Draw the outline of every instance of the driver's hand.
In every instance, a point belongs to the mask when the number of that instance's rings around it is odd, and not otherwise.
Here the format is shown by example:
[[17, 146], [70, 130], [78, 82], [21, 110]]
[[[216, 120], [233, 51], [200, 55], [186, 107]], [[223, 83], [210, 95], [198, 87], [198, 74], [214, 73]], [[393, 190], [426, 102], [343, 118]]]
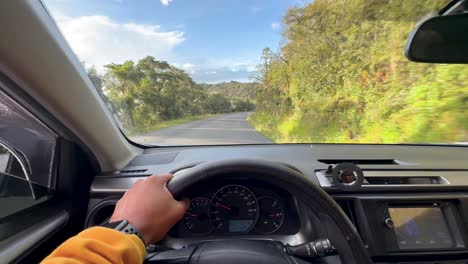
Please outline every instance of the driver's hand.
[[147, 244], [153, 243], [161, 240], [173, 225], [177, 223], [184, 215], [189, 206], [189, 200], [187, 199], [180, 201], [175, 200], [165, 185], [173, 176], [169, 174], [155, 175], [149, 177], [144, 180], [138, 180], [123, 196], [118, 202], [110, 221], [111, 222], [126, 220], [138, 229]]

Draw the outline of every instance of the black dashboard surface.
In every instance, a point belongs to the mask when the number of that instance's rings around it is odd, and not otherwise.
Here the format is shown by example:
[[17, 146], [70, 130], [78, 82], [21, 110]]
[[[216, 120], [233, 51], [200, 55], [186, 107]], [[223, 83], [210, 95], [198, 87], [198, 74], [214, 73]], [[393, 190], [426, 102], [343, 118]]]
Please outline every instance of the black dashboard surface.
[[[113, 191], [120, 192], [126, 190], [139, 177], [145, 177], [152, 174], [169, 173], [175, 173], [185, 168], [189, 168], [198, 164], [211, 161], [239, 159], [266, 160], [279, 162], [294, 167], [315, 183], [321, 184], [315, 172], [325, 170], [332, 164], [343, 162], [350, 162], [358, 164], [365, 172], [373, 172], [377, 174], [390, 173], [397, 175], [404, 173], [421, 176], [431, 173], [436, 176], [448, 177], [447, 182], [451, 184], [436, 186], [447, 189], [458, 187], [464, 189], [468, 187], [468, 147], [464, 146], [414, 145], [375, 145], [341, 144], [284, 144], [282, 145], [246, 145], [154, 148], [147, 149], [143, 154], [138, 156], [119, 171], [105, 172], [97, 176], [90, 190], [95, 193], [101, 192], [108, 193]], [[411, 186], [411, 190], [416, 190], [416, 187]]]
[[413, 145], [384, 145], [338, 144], [283, 144], [281, 145], [247, 145], [215, 146], [152, 148], [148, 149], [129, 163], [124, 170], [143, 168], [147, 169], [146, 173], [153, 173], [170, 172], [188, 166], [208, 161], [231, 159], [263, 159], [285, 163], [293, 165], [307, 175], [317, 169], [325, 169], [328, 165], [328, 161], [339, 160], [375, 160], [369, 164], [362, 164], [362, 169], [420, 169], [429, 170], [433, 169], [468, 170], [468, 165], [466, 161], [468, 157], [468, 147], [464, 146]]
[[[468, 258], [468, 238], [464, 235], [468, 222], [467, 210], [468, 202], [468, 147], [462, 146], [405, 145], [297, 144], [284, 145], [251, 145], [155, 148], [148, 149], [119, 171], [107, 172], [97, 176], [92, 185], [90, 209], [110, 196], [118, 197], [136, 181], [149, 175], [171, 172], [177, 176], [177, 172], [210, 161], [239, 159], [266, 160], [282, 163], [295, 169], [328, 192], [334, 198], [357, 228], [375, 260], [430, 260], [436, 256], [439, 260]], [[277, 230], [267, 234], [257, 231], [258, 218], [252, 218], [252, 222], [233, 222], [233, 228], [216, 230], [214, 226], [207, 232], [194, 233], [189, 230], [190, 222], [181, 221], [171, 231], [167, 244], [176, 248], [196, 242], [204, 238], [226, 238], [230, 236], [252, 238], [262, 237], [293, 244], [302, 243], [312, 236], [317, 226], [304, 226], [309, 220], [309, 212], [301, 211], [302, 205], [295, 200], [294, 193], [287, 193], [279, 187], [249, 180], [247, 175], [243, 180], [240, 176], [235, 180], [221, 177], [217, 182], [200, 184], [189, 195], [191, 199], [203, 198], [208, 210], [205, 216], [213, 225], [211, 209], [217, 193], [227, 186], [239, 186], [244, 187], [255, 196], [257, 204], [260, 197], [271, 197], [282, 205], [284, 221]], [[397, 246], [394, 231], [383, 224], [389, 216], [387, 212], [396, 205], [416, 209], [421, 205], [448, 204], [448, 209], [444, 211], [446, 221], [453, 222], [450, 226], [458, 226], [452, 233], [464, 233], [459, 237], [454, 237], [454, 241], [459, 241], [454, 249], [401, 250]], [[319, 177], [328, 167], [343, 162], [350, 162], [358, 165], [364, 172], [365, 177], [376, 179], [429, 176], [441, 178], [437, 185], [433, 184], [395, 184], [386, 186], [378, 185], [351, 191], [334, 189]], [[399, 241], [404, 242], [418, 243], [415, 239]], [[250, 228], [241, 229], [244, 224]], [[199, 212], [191, 212], [198, 217]]]

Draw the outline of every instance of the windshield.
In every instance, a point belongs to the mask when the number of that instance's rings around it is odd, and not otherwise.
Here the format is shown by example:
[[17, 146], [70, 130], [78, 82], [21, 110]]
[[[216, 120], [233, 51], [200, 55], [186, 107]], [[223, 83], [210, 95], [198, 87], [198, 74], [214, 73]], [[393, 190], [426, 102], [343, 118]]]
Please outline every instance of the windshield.
[[427, 64], [410, 62], [404, 56], [404, 46], [410, 33], [421, 18], [444, 7], [449, 0], [406, 1], [358, 0], [273, 1], [269, 0], [222, 1], [218, 0], [154, 0], [150, 1], [110, 0], [44, 0], [60, 29], [87, 71], [89, 76], [122, 130], [130, 140], [141, 144], [156, 145], [208, 145], [231, 144], [310, 143], [419, 143], [467, 144], [468, 140], [468, 65]]

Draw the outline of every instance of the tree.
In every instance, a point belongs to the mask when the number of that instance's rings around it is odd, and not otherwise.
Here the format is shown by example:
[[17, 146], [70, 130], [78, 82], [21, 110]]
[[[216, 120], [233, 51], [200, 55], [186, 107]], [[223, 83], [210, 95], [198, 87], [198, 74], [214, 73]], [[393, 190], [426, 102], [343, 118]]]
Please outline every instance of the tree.
[[88, 71], [90, 78], [106, 101], [112, 105], [112, 110], [126, 129], [131, 131], [149, 128], [163, 121], [170, 120], [208, 113], [220, 113], [231, 112], [231, 100], [220, 94], [211, 95], [200, 85], [195, 83], [188, 74], [164, 61], [158, 61], [154, 57], [148, 56], [136, 62], [128, 61], [121, 64], [111, 64], [105, 65], [106, 71], [104, 77], [99, 76], [93, 67]]
[[231, 104], [229, 100], [229, 99], [218, 93], [214, 93], [209, 95], [204, 103], [204, 107], [205, 111], [212, 114], [216, 114], [230, 112], [231, 110]]
[[412, 1], [348, 0], [316, 0], [302, 7], [295, 7], [288, 10], [283, 18], [284, 28], [283, 35], [285, 44], [277, 54], [268, 49], [264, 49], [257, 79], [262, 82], [257, 91], [256, 112], [252, 117], [252, 122], [258, 130], [262, 131], [280, 142], [373, 142], [382, 143], [435, 141], [440, 142], [466, 141], [468, 113], [463, 105], [468, 97], [468, 83], [467, 66], [418, 64], [409, 62], [402, 55], [407, 36], [421, 17], [444, 6], [445, 0]]
[[232, 111], [235, 112], [243, 112], [254, 111], [255, 109], [255, 104], [247, 100], [238, 99], [234, 99], [232, 102]]

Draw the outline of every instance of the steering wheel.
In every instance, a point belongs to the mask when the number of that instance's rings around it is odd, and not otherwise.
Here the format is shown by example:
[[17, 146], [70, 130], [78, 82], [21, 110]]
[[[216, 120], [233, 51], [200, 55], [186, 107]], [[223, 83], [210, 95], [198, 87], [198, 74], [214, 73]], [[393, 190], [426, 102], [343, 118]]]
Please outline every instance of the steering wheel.
[[[328, 238], [337, 250], [343, 263], [372, 263], [367, 251], [356, 229], [336, 202], [323, 190], [301, 173], [280, 163], [261, 160], [227, 160], [202, 163], [192, 168], [180, 171], [167, 185], [168, 190], [177, 198], [185, 197], [192, 186], [201, 182], [218, 178], [224, 175], [236, 173], [243, 174], [249, 174], [249, 179], [261, 180], [280, 186], [296, 196], [299, 201], [318, 216], [321, 230], [328, 230]], [[202, 242], [182, 248], [148, 255], [146, 263], [171, 263], [208, 264], [221, 263], [225, 264], [236, 263], [309, 263], [287, 254], [281, 242], [259, 240], [229, 239], [225, 240]]]

